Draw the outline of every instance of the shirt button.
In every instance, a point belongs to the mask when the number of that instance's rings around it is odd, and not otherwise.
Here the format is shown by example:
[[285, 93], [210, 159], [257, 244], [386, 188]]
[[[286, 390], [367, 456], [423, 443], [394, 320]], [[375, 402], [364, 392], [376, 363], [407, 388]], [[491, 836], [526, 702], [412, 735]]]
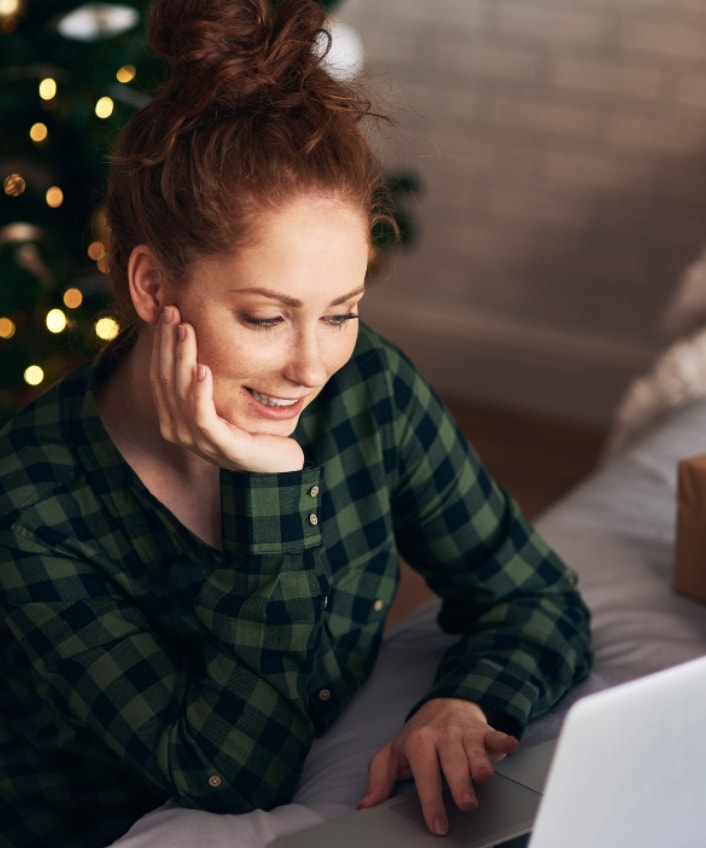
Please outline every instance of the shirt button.
[[319, 485], [314, 485], [311, 489], [309, 493], [312, 498], [317, 498], [320, 492], [320, 488]]
[[373, 606], [374, 611], [379, 612], [383, 609], [384, 605], [384, 601], [382, 599], [378, 599], [374, 601]]
[[326, 702], [330, 700], [332, 695], [331, 690], [324, 688], [319, 691], [318, 696], [322, 702]]
[[308, 518], [309, 522], [312, 526], [317, 526], [318, 524], [318, 517], [315, 513], [311, 513]]
[[219, 788], [222, 782], [222, 778], [218, 775], [211, 775], [208, 779], [208, 783], [210, 787], [215, 788]]

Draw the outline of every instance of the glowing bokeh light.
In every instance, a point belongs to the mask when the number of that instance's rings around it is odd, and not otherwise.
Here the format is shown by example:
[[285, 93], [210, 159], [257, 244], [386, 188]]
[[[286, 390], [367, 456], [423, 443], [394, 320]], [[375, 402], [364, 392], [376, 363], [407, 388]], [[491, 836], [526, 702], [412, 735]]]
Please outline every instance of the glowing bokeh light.
[[26, 182], [22, 176], [18, 173], [13, 173], [4, 178], [3, 185], [5, 194], [12, 197], [18, 197], [23, 194], [26, 188]]
[[120, 330], [118, 322], [113, 317], [102, 317], [95, 322], [94, 328], [96, 336], [103, 341], [109, 341], [116, 337]]
[[36, 143], [42, 143], [48, 136], [48, 129], [45, 123], [38, 122], [32, 125], [29, 132], [30, 138]]
[[57, 186], [51, 186], [46, 193], [45, 198], [47, 205], [51, 208], [58, 208], [63, 204], [64, 200], [63, 190]]
[[42, 100], [48, 101], [53, 99], [57, 93], [57, 84], [55, 80], [51, 78], [44, 78], [39, 85], [39, 95]]
[[31, 365], [25, 369], [23, 376], [26, 383], [31, 386], [35, 387], [40, 385], [43, 381], [45, 376], [42, 368], [37, 365]]
[[66, 314], [61, 309], [55, 308], [49, 311], [46, 317], [46, 324], [47, 328], [51, 333], [56, 334], [63, 332], [66, 328], [68, 324], [68, 319]]
[[20, 9], [20, 5], [19, 0], [0, 0], [0, 16], [10, 16], [16, 14]]
[[95, 108], [95, 113], [99, 118], [104, 119], [108, 118], [113, 114], [114, 108], [114, 102], [111, 97], [103, 96], [97, 102]]
[[66, 290], [63, 296], [63, 301], [65, 306], [70, 309], [75, 309], [81, 306], [83, 299], [83, 294], [79, 289], [74, 287]]
[[88, 246], [87, 253], [90, 259], [97, 262], [104, 258], [106, 254], [105, 246], [99, 241], [94, 241]]
[[116, 79], [121, 83], [126, 84], [132, 81], [135, 77], [137, 72], [135, 66], [131, 65], [125, 65], [119, 69], [116, 73]]
[[9, 318], [3, 316], [0, 320], [0, 338], [5, 339], [10, 339], [16, 334], [16, 324]]

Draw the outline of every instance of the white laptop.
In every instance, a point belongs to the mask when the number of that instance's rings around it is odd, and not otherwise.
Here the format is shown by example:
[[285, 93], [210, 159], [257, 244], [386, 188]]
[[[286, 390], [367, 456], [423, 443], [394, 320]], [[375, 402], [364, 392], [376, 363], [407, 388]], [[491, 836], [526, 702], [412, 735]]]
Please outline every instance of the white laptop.
[[558, 741], [521, 748], [496, 766], [496, 774], [489, 784], [477, 787], [480, 805], [474, 813], [463, 813], [447, 802], [450, 830], [446, 837], [431, 836], [424, 825], [416, 793], [400, 794], [377, 807], [352, 813], [273, 841], [270, 848], [306, 848], [330, 844], [343, 848], [440, 848], [447, 845], [474, 848], [526, 844], [516, 838], [532, 832], [528, 848], [704, 848], [706, 840], [706, 656], [582, 698], [569, 709]]

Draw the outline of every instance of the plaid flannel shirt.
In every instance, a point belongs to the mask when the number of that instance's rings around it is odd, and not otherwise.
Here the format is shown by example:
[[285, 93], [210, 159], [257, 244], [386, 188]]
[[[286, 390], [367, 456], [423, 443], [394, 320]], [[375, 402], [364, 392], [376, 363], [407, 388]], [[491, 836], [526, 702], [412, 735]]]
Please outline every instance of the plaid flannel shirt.
[[111, 443], [97, 414], [91, 388], [97, 369], [78, 369], [10, 423], [0, 437], [0, 597], [2, 605], [0, 720], [0, 839], [11, 845], [99, 846], [119, 836], [143, 813], [170, 798], [182, 805], [220, 812], [241, 812], [278, 805], [290, 799], [313, 737], [332, 723], [373, 668], [388, 608], [397, 587], [399, 554], [420, 571], [443, 601], [439, 624], [460, 638], [441, 660], [436, 680], [425, 697], [452, 696], [477, 701], [512, 733], [553, 706], [589, 670], [588, 613], [577, 592], [574, 577], [523, 518], [513, 502], [493, 482], [432, 391], [401, 353], [363, 324], [353, 357], [301, 417], [296, 434], [307, 459], [304, 471], [273, 475], [221, 472], [223, 549], [213, 549], [186, 529], [142, 484]]

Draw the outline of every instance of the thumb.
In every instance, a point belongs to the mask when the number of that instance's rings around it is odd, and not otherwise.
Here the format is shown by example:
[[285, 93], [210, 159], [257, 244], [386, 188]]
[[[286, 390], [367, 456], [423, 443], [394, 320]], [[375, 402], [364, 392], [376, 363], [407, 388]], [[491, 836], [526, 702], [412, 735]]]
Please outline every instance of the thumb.
[[365, 794], [358, 804], [358, 810], [374, 806], [389, 798], [391, 794], [397, 779], [397, 770], [392, 752], [387, 745], [375, 754], [369, 764], [367, 785]]

